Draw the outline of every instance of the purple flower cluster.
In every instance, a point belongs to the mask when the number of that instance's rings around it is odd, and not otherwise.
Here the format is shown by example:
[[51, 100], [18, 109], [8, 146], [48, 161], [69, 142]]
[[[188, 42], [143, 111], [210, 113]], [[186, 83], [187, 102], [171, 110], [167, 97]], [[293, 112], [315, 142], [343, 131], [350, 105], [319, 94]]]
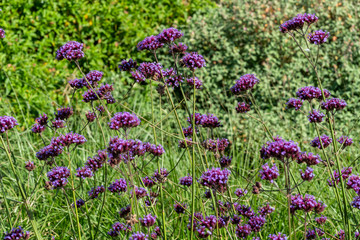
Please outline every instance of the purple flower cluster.
[[200, 125], [205, 128], [216, 128], [221, 126], [221, 124], [218, 118], [213, 114], [209, 114], [207, 115], [202, 115]]
[[11, 129], [15, 127], [18, 123], [16, 119], [14, 117], [10, 116], [0, 116], [0, 134], [6, 132], [6, 131]]
[[279, 232], [278, 234], [271, 234], [267, 237], [269, 237], [269, 240], [287, 240], [288, 238], [286, 235]]
[[326, 206], [325, 204], [320, 201], [316, 201], [314, 196], [306, 194], [305, 196], [299, 195], [301, 194], [297, 194], [292, 196], [291, 197], [291, 202], [290, 209], [292, 213], [295, 213], [295, 211], [302, 210], [306, 212], [309, 212], [314, 210], [316, 213], [320, 213], [323, 212]]
[[137, 62], [130, 58], [128, 61], [124, 59], [125, 60], [122, 60], [120, 65], [118, 66], [120, 70], [125, 71], [131, 71], [131, 69], [135, 69], [137, 66]]
[[299, 108], [301, 108], [303, 104], [303, 100], [294, 98], [290, 98], [286, 104], [288, 109], [294, 108], [297, 111], [301, 109]]
[[131, 225], [124, 224], [124, 223], [117, 222], [112, 225], [112, 229], [108, 232], [108, 236], [109, 235], [112, 237], [116, 237], [120, 235], [120, 232], [128, 232], [132, 231], [132, 229]]
[[[319, 149], [326, 148], [332, 143], [332, 139], [328, 136], [324, 134], [325, 135], [322, 135], [319, 141], [319, 137], [316, 137], [311, 141], [310, 145], [313, 147], [317, 147]], [[321, 143], [320, 141], [321, 139]]]
[[[148, 196], [147, 190], [144, 188], [135, 186], [134, 188], [135, 190], [135, 195], [137, 199], [144, 198], [142, 197]], [[133, 194], [133, 189], [130, 193], [131, 197]]]
[[359, 196], [360, 194], [360, 177], [356, 175], [351, 175], [348, 179], [347, 183], [345, 184], [347, 184], [347, 188], [349, 189], [353, 189]]
[[326, 222], [327, 218], [327, 217], [322, 215], [322, 216], [315, 218], [315, 221], [320, 225], [322, 225]]
[[321, 106], [322, 109], [332, 112], [332, 111], [337, 110], [337, 111], [342, 110], [347, 106], [347, 102], [346, 104], [345, 100], [336, 98], [333, 98], [329, 99], [325, 102], [322, 103]]
[[150, 227], [154, 225], [156, 221], [157, 216], [156, 218], [156, 216], [152, 216], [151, 214], [147, 214], [149, 215], [145, 215], [143, 218], [139, 218], [141, 225], [145, 227]]
[[140, 52], [141, 51], [145, 50], [154, 51], [164, 46], [164, 43], [159, 42], [157, 38], [157, 37], [152, 35], [152, 36], [147, 37], [143, 40], [138, 43], [137, 48]]
[[93, 172], [92, 171], [88, 166], [83, 166], [85, 167], [79, 168], [77, 170], [76, 177], [81, 177], [82, 179], [89, 178], [93, 176]]
[[67, 119], [74, 114], [73, 109], [70, 107], [65, 107], [57, 109], [57, 113], [53, 113], [55, 114], [55, 119], [58, 120], [65, 120]]
[[52, 141], [50, 145], [48, 145], [41, 149], [36, 153], [36, 157], [40, 160], [46, 160], [51, 157], [52, 158], [58, 156], [63, 152], [63, 148], [64, 148], [62, 144], [58, 142], [54, 142]]
[[175, 213], [176, 212], [179, 214], [184, 213], [187, 208], [187, 204], [181, 203], [175, 203], [174, 206]]
[[70, 170], [66, 167], [56, 167], [47, 173], [47, 176], [53, 188], [61, 188], [65, 186], [68, 182], [68, 178], [70, 175]]
[[343, 148], [350, 146], [353, 144], [353, 139], [347, 136], [342, 136], [336, 140], [341, 144]]
[[219, 168], [212, 168], [203, 173], [199, 180], [199, 183], [204, 186], [214, 189], [219, 190], [221, 193], [226, 188], [227, 182], [231, 172], [227, 169], [226, 168], [222, 170]]
[[140, 120], [135, 114], [132, 114], [128, 112], [119, 112], [115, 114], [113, 118], [110, 119], [109, 125], [110, 129], [119, 130], [120, 128], [124, 128], [127, 129], [139, 126], [141, 121]]
[[74, 60], [75, 61], [80, 59], [84, 57], [83, 46], [83, 44], [75, 41], [69, 41], [58, 49], [56, 55], [56, 59], [59, 60], [66, 59], [70, 61]]
[[[83, 206], [84, 204], [85, 206], [85, 201], [82, 199], [78, 199], [76, 202], [76, 207], [79, 208]], [[75, 205], [73, 204], [72, 203], [72, 207], [75, 208]]]
[[86, 113], [86, 118], [88, 122], [92, 122], [95, 121], [96, 117], [96, 114], [93, 112], [88, 111], [90, 112]]
[[194, 77], [192, 78], [187, 78], [186, 80], [189, 86], [191, 86], [193, 89], [194, 83], [195, 81], [195, 88], [199, 90], [202, 89], [203, 83], [198, 77]]
[[252, 89], [259, 81], [254, 74], [246, 74], [242, 76], [236, 82], [234, 86], [230, 88], [231, 92], [236, 95], [237, 95], [245, 91]]
[[287, 21], [280, 25], [280, 32], [285, 33], [290, 32], [294, 30], [301, 30], [306, 22], [308, 25], [309, 26], [314, 23], [318, 21], [318, 17], [313, 14], [309, 14], [305, 13], [303, 14], [299, 14], [295, 17], [292, 19]]
[[22, 239], [26, 240], [30, 238], [30, 233], [27, 231], [25, 232], [20, 225], [18, 228], [13, 228], [10, 232], [6, 232], [4, 238], [4, 240], [18, 240]]
[[275, 211], [275, 208], [270, 206], [271, 205], [267, 204], [262, 207], [258, 209], [258, 211], [259, 215], [264, 216], [266, 216], [270, 214]]
[[228, 167], [230, 166], [232, 161], [232, 157], [226, 156], [222, 156], [219, 161], [220, 166], [223, 168]]
[[0, 38], [3, 39], [5, 38], [5, 30], [1, 28], [0, 29]]
[[192, 176], [183, 176], [185, 177], [181, 177], [179, 180], [179, 184], [184, 186], [188, 186], [188, 187], [192, 185], [193, 181]]
[[88, 193], [88, 194], [90, 198], [90, 199], [94, 199], [98, 197], [101, 193], [105, 192], [105, 187], [103, 186], [98, 186], [96, 187], [91, 189]]
[[65, 127], [65, 121], [63, 120], [56, 120], [52, 121], [52, 127], [56, 129], [63, 128]]
[[265, 225], [266, 221], [265, 217], [260, 215], [254, 215], [256, 216], [252, 216], [249, 220], [247, 224], [251, 227], [252, 232], [259, 232], [264, 225]]
[[266, 163], [260, 168], [263, 168], [259, 171], [259, 175], [261, 179], [270, 181], [272, 184], [274, 180], [278, 178], [279, 174], [279, 171], [276, 165], [277, 164], [273, 164], [273, 166], [271, 167]]
[[172, 28], [165, 29], [158, 35], [157, 36], [157, 40], [162, 43], [169, 43], [173, 42], [178, 39], [182, 37], [184, 35], [178, 29], [171, 27]]
[[132, 71], [131, 74], [132, 78], [136, 81], [134, 82], [140, 83], [144, 83], [146, 80], [145, 76], [140, 72], [137, 69], [136, 71]]
[[174, 53], [177, 54], [175, 53], [185, 54], [186, 51], [188, 47], [184, 44], [180, 42], [178, 44], [174, 44], [170, 46], [170, 53]]
[[34, 163], [34, 162], [29, 161], [24, 163], [26, 164], [25, 167], [29, 172], [34, 170], [36, 167]]
[[308, 39], [311, 44], [320, 45], [326, 42], [330, 34], [329, 32], [325, 32], [321, 30], [317, 30], [317, 31], [308, 34]]
[[235, 191], [235, 195], [239, 198], [240, 198], [246, 195], [248, 192], [246, 189], [237, 188]]
[[176, 70], [175, 70], [172, 68], [163, 71], [163, 76], [166, 77], [165, 81], [168, 86], [175, 88], [180, 86], [180, 83], [182, 83], [184, 79], [181, 74], [177, 74]]
[[310, 111], [308, 116], [307, 116], [310, 123], [318, 123], [322, 122], [324, 117], [325, 117], [325, 114], [321, 112], [314, 109], [311, 111]]
[[[296, 94], [300, 99], [309, 101], [309, 102], [314, 99], [322, 100], [323, 98], [322, 93], [320, 88], [312, 86], [307, 86], [300, 88], [296, 93]], [[330, 93], [327, 89], [323, 89], [324, 94], [325, 98], [326, 98], [330, 97]]]
[[148, 236], [149, 238], [149, 236], [141, 232], [135, 232], [137, 233], [133, 233], [131, 237], [130, 236], [129, 240], [149, 240]]
[[281, 161], [285, 159], [296, 159], [298, 156], [300, 152], [300, 148], [296, 142], [292, 141], [287, 141], [279, 137], [273, 139], [275, 140], [271, 142], [268, 142], [262, 146], [261, 151], [260, 149], [260, 154], [263, 159], [275, 158]]
[[61, 145], [64, 147], [68, 147], [72, 144], [80, 145], [86, 143], [87, 141], [85, 137], [81, 135], [76, 133], [71, 132], [64, 135], [61, 135], [57, 137], [52, 139], [51, 142], [52, 145]]
[[250, 225], [246, 224], [245, 225], [241, 225], [239, 224], [236, 229], [236, 234], [238, 238], [246, 239], [251, 233], [251, 229], [252, 230]]
[[244, 102], [239, 102], [236, 108], [234, 109], [238, 112], [236, 113], [245, 113], [251, 110], [250, 106], [251, 105]]
[[[333, 175], [333, 179], [328, 179], [328, 185], [331, 187], [339, 184], [340, 180], [340, 176], [337, 170], [334, 170]], [[349, 176], [352, 172], [352, 167], [344, 167], [341, 172], [341, 176], [343, 180], [345, 180], [349, 178]]]
[[108, 188], [109, 191], [114, 193], [118, 193], [120, 194], [122, 192], [126, 192], [127, 190], [127, 183], [125, 179], [119, 178], [121, 179], [117, 179], [113, 182], [112, 182]]
[[93, 173], [94, 172], [95, 172], [102, 167], [105, 162], [107, 158], [107, 152], [104, 150], [100, 150], [99, 149], [98, 154], [91, 158], [92, 157], [88, 157], [88, 159], [85, 164], [85, 166], [89, 167]]
[[202, 143], [203, 147], [209, 151], [216, 152], [224, 152], [227, 147], [229, 146], [229, 142], [228, 139], [222, 138], [224, 139], [215, 139], [217, 140], [209, 139], [207, 140]]
[[352, 203], [351, 201], [351, 206], [355, 208], [360, 209], [360, 196], [355, 196], [353, 199]]
[[308, 166], [304, 172], [301, 168], [300, 171], [301, 178], [305, 181], [311, 181], [313, 179], [314, 175], [313, 171], [314, 172], [315, 171], [311, 168], [309, 167]]
[[151, 79], [151, 78], [156, 80], [158, 77], [162, 76], [162, 65], [159, 63], [153, 62], [155, 63], [148, 62], [145, 62], [141, 63], [138, 69], [139, 73], [144, 77], [147, 79]]
[[305, 163], [309, 166], [314, 165], [316, 165], [322, 161], [322, 160], [318, 154], [316, 155], [315, 155], [311, 152], [303, 152], [299, 154], [297, 159], [297, 163], [302, 164], [300, 163]]
[[115, 100], [112, 95], [111, 92], [114, 90], [113, 85], [106, 84], [102, 84], [99, 88], [91, 89], [90, 89], [83, 94], [83, 102], [87, 102], [86, 103], [95, 101], [100, 99], [102, 100], [106, 100], [107, 104], [111, 104], [115, 102]]
[[206, 66], [206, 63], [204, 57], [196, 52], [192, 52], [190, 53], [186, 53], [181, 60], [181, 61], [184, 65], [184, 66], [188, 68], [192, 71], [196, 70]]

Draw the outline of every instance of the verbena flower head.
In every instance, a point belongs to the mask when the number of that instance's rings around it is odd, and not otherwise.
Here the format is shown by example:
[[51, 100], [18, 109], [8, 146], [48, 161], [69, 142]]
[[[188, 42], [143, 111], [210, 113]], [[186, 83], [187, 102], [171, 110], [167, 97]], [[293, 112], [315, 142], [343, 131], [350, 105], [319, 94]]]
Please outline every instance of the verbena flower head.
[[261, 228], [265, 225], [266, 221], [265, 217], [264, 217], [260, 215], [256, 215], [252, 217], [251, 217], [248, 222], [247, 224], [251, 227], [253, 233], [254, 232], [260, 232]]
[[352, 203], [351, 201], [351, 206], [355, 208], [360, 209], [360, 196], [355, 196], [353, 199]]
[[14, 117], [10, 116], [0, 116], [0, 134], [6, 132], [6, 131], [11, 129], [18, 125], [18, 123], [16, 119]]
[[68, 181], [68, 177], [70, 176], [70, 170], [66, 167], [56, 167], [47, 173], [47, 176], [53, 188], [61, 188], [67, 185]]
[[262, 166], [260, 172], [259, 170], [259, 175], [261, 179], [270, 181], [272, 184], [274, 180], [278, 178], [279, 174], [279, 171], [276, 165], [277, 164], [273, 164], [273, 165], [271, 168], [267, 163]]
[[316, 224], [322, 225], [326, 222], [327, 218], [327, 217], [323, 215], [319, 217], [314, 218], [316, 219], [314, 220], [318, 223]]
[[259, 81], [254, 74], [246, 74], [242, 76], [236, 82], [234, 86], [230, 88], [231, 92], [236, 95], [237, 95], [248, 90], [252, 89]]
[[301, 194], [297, 194], [292, 196], [291, 197], [291, 202], [290, 209], [292, 213], [293, 213], [298, 210], [302, 210], [306, 212], [309, 212], [315, 210], [318, 214], [322, 208], [322, 210], [327, 206], [320, 201], [318, 202], [316, 201], [314, 196], [306, 194], [305, 196], [299, 195]]
[[185, 54], [186, 51], [188, 47], [184, 44], [180, 42], [178, 44], [174, 44], [170, 46], [170, 53], [174, 53], [175, 54], [179, 53], [181, 54]]
[[351, 146], [353, 143], [353, 139], [347, 136], [342, 136], [336, 140], [342, 145], [343, 149], [344, 148], [348, 146]]
[[86, 118], [88, 122], [92, 122], [95, 121], [96, 117], [96, 114], [93, 112], [88, 111], [90, 112], [86, 113]]
[[[199, 113], [195, 113], [195, 125], [201, 125], [201, 121], [204, 115], [202, 115]], [[187, 120], [191, 125], [193, 122], [193, 114], [191, 114], [191, 116], [187, 118]]]
[[227, 169], [226, 168], [222, 170], [219, 168], [212, 168], [203, 173], [199, 180], [199, 183], [204, 186], [214, 189], [221, 191], [226, 188], [227, 182], [231, 172]]
[[204, 148], [215, 153], [218, 152], [224, 152], [227, 147], [229, 146], [229, 142], [228, 139], [222, 138], [224, 139], [215, 139], [217, 140], [211, 139], [205, 140], [202, 144]]
[[193, 181], [192, 176], [184, 176], [186, 177], [181, 177], [179, 180], [179, 184], [184, 186], [188, 186], [188, 187], [192, 185]]
[[91, 189], [88, 193], [89, 196], [91, 200], [92, 199], [98, 198], [98, 197], [101, 193], [105, 192], [105, 187], [103, 186], [98, 186], [96, 187]]
[[150, 79], [156, 79], [162, 76], [162, 66], [160, 63], [152, 62], [154, 63], [148, 62], [142, 62], [139, 67], [138, 70], [145, 78]]
[[1, 28], [0, 29], [0, 38], [3, 39], [5, 38], [5, 30]]
[[345, 184], [347, 184], [347, 188], [349, 189], [353, 189], [359, 196], [360, 194], [360, 177], [356, 175], [351, 175], [348, 179], [347, 183]]
[[118, 193], [120, 194], [122, 192], [126, 192], [127, 190], [127, 183], [125, 179], [119, 178], [121, 179], [117, 179], [113, 182], [112, 182], [108, 188], [109, 191], [114, 193]]
[[[319, 137], [315, 137], [311, 142], [310, 145], [313, 147], [317, 147], [319, 149], [326, 148], [332, 143], [332, 139], [328, 136], [324, 134], [325, 135], [322, 135], [319, 141]], [[320, 141], [321, 139], [321, 143]], [[322, 142], [322, 146], [321, 144]]]
[[142, 180], [145, 186], [149, 188], [150, 188], [156, 184], [157, 180], [155, 178], [146, 176], [143, 178], [142, 179]]
[[83, 79], [73, 79], [68, 82], [71, 87], [75, 89], [80, 89], [84, 87], [84, 83]]
[[130, 204], [125, 207], [121, 208], [119, 214], [121, 218], [126, 218], [131, 211], [131, 206]]
[[154, 225], [156, 221], [157, 216], [156, 218], [156, 216], [152, 216], [151, 214], [147, 214], [149, 215], [145, 215], [143, 218], [139, 218], [141, 225], [145, 227], [150, 227]]
[[26, 240], [30, 238], [30, 233], [27, 231], [25, 232], [20, 225], [18, 228], [13, 228], [10, 232], [6, 232], [4, 238], [4, 240], [18, 240], [22, 239]]
[[238, 238], [245, 239], [251, 234], [251, 230], [252, 230], [250, 226], [250, 225], [247, 224], [243, 225], [238, 224], [237, 228], [236, 229], [236, 234]]
[[56, 59], [59, 60], [66, 59], [70, 61], [75, 60], [73, 61], [78, 60], [84, 57], [83, 46], [83, 44], [75, 41], [70, 41], [68, 42], [59, 48], [56, 54]]
[[169, 173], [167, 169], [165, 168], [161, 168], [160, 170], [158, 169], [154, 171], [153, 178], [157, 180], [155, 181], [158, 181], [163, 182], [166, 177], [168, 177]]
[[184, 56], [181, 60], [181, 61], [184, 65], [186, 67], [193, 71], [197, 69], [199, 69], [206, 66], [206, 64], [205, 60], [202, 55], [201, 55], [196, 52], [192, 52], [184, 55]]
[[157, 40], [162, 43], [169, 43], [173, 42], [178, 39], [182, 37], [184, 35], [178, 29], [171, 27], [172, 28], [165, 29], [158, 35], [157, 36]]
[[[183, 132], [185, 137], [191, 137], [193, 134], [193, 130], [192, 125], [190, 125], [186, 128], [182, 128]], [[197, 131], [195, 132], [198, 132], [198, 130], [196, 129]]]
[[47, 125], [48, 120], [48, 116], [44, 113], [43, 115], [39, 114], [41, 115], [37, 118], [36, 118], [35, 122], [43, 126]]
[[182, 77], [182, 74], [177, 74], [176, 70], [175, 70], [172, 68], [164, 71], [163, 72], [163, 76], [166, 77], [165, 81], [168, 86], [175, 88], [175, 87], [179, 87], [182, 82], [184, 81], [184, 77]]
[[266, 216], [271, 214], [271, 213], [275, 211], [275, 208], [270, 206], [268, 203], [267, 204], [260, 208], [258, 210], [259, 215], [266, 217]]
[[322, 109], [332, 112], [335, 110], [340, 111], [338, 110], [342, 110], [347, 106], [347, 102], [346, 104], [345, 100], [336, 98], [333, 98], [329, 99], [325, 102], [322, 103], [321, 106]]
[[191, 78], [187, 78], [186, 80], [188, 84], [192, 89], [195, 83], [195, 88], [199, 90], [201, 90], [203, 85], [203, 83], [199, 78], [195, 77]]
[[[144, 188], [135, 186], [134, 188], [135, 190], [135, 195], [137, 199], [144, 198], [142, 197], [148, 196], [147, 190]], [[133, 193], [133, 189], [130, 194], [132, 197]]]
[[146, 78], [140, 71], [136, 70], [137, 71], [133, 71], [132, 70], [131, 75], [135, 82], [140, 83], [145, 83], [146, 79]]
[[79, 177], [83, 178], [81, 179], [89, 178], [93, 176], [93, 172], [92, 171], [88, 166], [83, 166], [85, 167], [79, 168], [77, 170], [76, 176]]
[[299, 14], [295, 17], [292, 19], [287, 21], [280, 25], [280, 32], [285, 33], [290, 32], [294, 30], [298, 30], [302, 29], [305, 23], [309, 24], [307, 25], [309, 26], [314, 23], [318, 21], [318, 17], [313, 14], [309, 14], [305, 13], [303, 14]]
[[77, 133], [76, 133], [71, 132], [64, 135], [61, 135], [51, 140], [51, 144], [56, 145], [62, 145], [63, 147], [67, 147], [73, 144], [78, 145], [80, 145], [86, 143], [87, 141], [85, 137]]
[[160, 156], [165, 153], [165, 151], [162, 145], [160, 144], [158, 145], [152, 144], [148, 147], [147, 151], [151, 153], [154, 156]]
[[141, 121], [140, 120], [135, 114], [132, 114], [128, 112], [119, 112], [115, 114], [113, 118], [110, 119], [109, 125], [110, 129], [118, 130], [121, 128], [127, 129], [139, 126]]
[[27, 161], [29, 162], [25, 162], [25, 167], [29, 172], [34, 170], [36, 167], [34, 163], [35, 162]]
[[318, 154], [316, 155], [311, 152], [304, 152], [300, 153], [297, 159], [298, 164], [305, 163], [309, 166], [313, 165], [317, 165], [318, 163], [322, 162], [322, 160]]
[[301, 151], [300, 152], [300, 148], [296, 142], [292, 141], [287, 141], [279, 137], [270, 142], [270, 141], [263, 145], [261, 151], [260, 149], [260, 154], [263, 159], [275, 158], [281, 161], [285, 159], [296, 159]]
[[37, 123], [35, 123], [32, 127], [31, 131], [34, 133], [38, 133], [39, 134], [43, 132], [44, 130], [45, 132], [46, 126], [41, 125]]
[[228, 167], [230, 166], [232, 161], [232, 157], [226, 156], [222, 156], [219, 161], [220, 166], [223, 168]]
[[208, 127], [209, 128], [216, 128], [222, 126], [221, 123], [217, 117], [213, 114], [209, 114], [207, 115], [203, 115], [200, 121], [200, 123], [204, 128]]
[[91, 158], [92, 157], [88, 157], [88, 159], [85, 164], [85, 166], [87, 166], [94, 172], [98, 171], [103, 165], [106, 161], [107, 157], [107, 153], [106, 150], [100, 150], [99, 149], [98, 154]]
[[[85, 206], [85, 201], [82, 199], [78, 199], [77, 201], [76, 199], [76, 207], [79, 208], [83, 206], [84, 204]], [[75, 205], [73, 204], [72, 203], [72, 207], [75, 208]]]
[[[94, 71], [90, 71], [87, 75], [86, 73], [86, 79], [83, 79], [83, 83], [85, 87], [89, 88], [94, 87], [98, 86], [98, 82], [101, 81], [101, 80], [103, 76], [103, 72], [102, 72], [96, 70], [92, 70]], [[91, 87], [89, 85], [90, 82]]]
[[301, 108], [303, 104], [303, 100], [295, 98], [290, 98], [286, 104], [288, 109], [294, 108], [297, 111], [301, 109], [299, 108]]
[[143, 40], [138, 43], [137, 48], [140, 52], [141, 51], [145, 50], [154, 51], [162, 47], [163, 47], [164, 43], [159, 42], [157, 38], [157, 37], [152, 35], [152, 36], [147, 37]]
[[325, 32], [321, 30], [317, 30], [317, 31], [308, 34], [308, 39], [311, 44], [320, 45], [326, 42], [330, 34], [329, 32]]
[[65, 128], [65, 121], [63, 120], [56, 120], [52, 121], [52, 127], [56, 129], [63, 128]]
[[241, 216], [234, 214], [232, 218], [231, 216], [230, 222], [231, 220], [231, 223], [235, 225], [239, 224], [242, 220], [241, 221]]
[[[317, 87], [311, 86], [307, 86], [300, 88], [296, 93], [296, 94], [300, 99], [309, 101], [309, 102], [314, 99], [322, 100], [323, 99], [321, 89]], [[324, 89], [323, 90], [325, 98], [327, 98], [330, 96], [330, 92], [328, 90]]]
[[269, 237], [269, 240], [287, 240], [288, 238], [286, 235], [279, 232], [278, 234], [271, 234], [267, 237]]
[[301, 168], [300, 171], [301, 178], [305, 181], [311, 181], [313, 179], [314, 175], [313, 171], [314, 172], [315, 171], [311, 168], [309, 167], [308, 166], [304, 172]]
[[49, 145], [48, 145], [41, 149], [36, 153], [36, 157], [40, 160], [46, 160], [51, 157], [55, 157], [60, 155], [63, 151], [63, 145], [57, 142], [53, 142]]
[[125, 60], [122, 60], [119, 66], [118, 66], [120, 70], [125, 71], [131, 71], [131, 70], [136, 68], [137, 66], [137, 62], [130, 58], [128, 61], [124, 59]]
[[235, 190], [235, 195], [239, 198], [240, 198], [246, 195], [248, 192], [246, 189], [238, 188]]
[[245, 113], [251, 110], [250, 105], [250, 104], [243, 102], [239, 102], [236, 108], [235, 108], [238, 114], [239, 113]]
[[184, 213], [187, 208], [187, 204], [183, 203], [175, 203], [174, 206], [175, 213], [176, 212], [179, 214]]
[[149, 240], [148, 236], [149, 238], [149, 236], [141, 232], [135, 232], [137, 233], [133, 233], [131, 237], [130, 236], [129, 240]]
[[112, 225], [112, 229], [108, 232], [108, 236], [109, 235], [112, 237], [116, 237], [120, 235], [120, 232], [128, 232], [132, 231], [132, 229], [131, 225], [124, 224], [124, 223], [117, 222]]
[[55, 114], [55, 119], [60, 120], [65, 120], [69, 118], [69, 117], [73, 115], [73, 113], [74, 113], [72, 108], [70, 107], [65, 107], [57, 109], [57, 113], [53, 113]]
[[345, 240], [345, 231], [341, 229], [335, 234], [335, 237], [341, 240]]
[[310, 123], [318, 123], [322, 122], [324, 117], [325, 117], [325, 114], [321, 112], [314, 109], [311, 111], [310, 111], [308, 116], [307, 116]]

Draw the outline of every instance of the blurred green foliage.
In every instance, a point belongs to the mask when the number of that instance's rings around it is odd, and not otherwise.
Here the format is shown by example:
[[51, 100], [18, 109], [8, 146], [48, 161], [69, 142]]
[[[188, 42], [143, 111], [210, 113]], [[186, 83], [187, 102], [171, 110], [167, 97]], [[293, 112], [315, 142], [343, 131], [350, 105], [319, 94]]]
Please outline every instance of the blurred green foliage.
[[[218, 104], [212, 105], [208, 112], [216, 112], [224, 105], [228, 111], [234, 112], [236, 101], [229, 89], [241, 75], [254, 72], [261, 81], [254, 92], [258, 103], [263, 110], [267, 110], [265, 118], [270, 122], [276, 133], [291, 132], [295, 130], [288, 126], [294, 126], [300, 133], [310, 128], [306, 117], [294, 112], [285, 115], [285, 104], [290, 97], [296, 97], [296, 90], [301, 87], [309, 85], [317, 85], [316, 76], [305, 58], [289, 35], [280, 33], [279, 25], [301, 13], [314, 13], [319, 17], [319, 21], [310, 27], [310, 31], [321, 29], [329, 31], [331, 35], [326, 44], [322, 45], [320, 49], [319, 66], [320, 77], [324, 79], [323, 86], [331, 91], [332, 96], [344, 98], [348, 104], [347, 110], [337, 116], [341, 123], [336, 126], [348, 131], [353, 126], [358, 117], [356, 112], [360, 98], [360, 93], [357, 87], [360, 83], [359, 63], [360, 59], [359, 22], [359, 1], [270, 1], [266, 0], [248, 1], [230, 0], [232, 1], [220, 1], [218, 9], [207, 9], [197, 12], [188, 22], [184, 38], [191, 49], [199, 51], [205, 58], [207, 62], [207, 67], [202, 73], [202, 78], [209, 93], [203, 100], [210, 106], [212, 101], [218, 99]], [[317, 46], [313, 45], [308, 49], [316, 56]], [[305, 41], [301, 41], [303, 48], [307, 49]]]
[[[52, 101], [62, 104], [66, 103], [63, 96], [69, 94], [69, 88], [64, 87], [70, 78], [81, 77], [78, 73], [74, 76], [75, 65], [67, 62], [55, 60], [56, 50], [67, 41], [73, 40], [85, 43], [86, 59], [80, 63], [87, 71], [96, 69], [105, 72], [105, 76], [112, 75], [111, 71], [116, 72], [118, 64], [122, 59], [130, 57], [140, 60], [145, 58], [144, 53], [139, 53], [136, 49], [137, 43], [147, 36], [161, 31], [160, 26], [174, 26], [183, 25], [190, 16], [200, 9], [209, 6], [216, 6], [209, 0], [194, 0], [190, 1], [178, 0], [163, 0], [159, 1], [151, 0], [103, 0], [99, 1], [83, 0], [61, 1], [19, 0], [0, 2], [0, 27], [6, 31], [6, 38], [0, 40], [0, 62], [3, 69], [0, 73], [0, 98], [9, 102], [16, 114], [25, 114], [24, 119], [36, 116], [40, 112], [49, 111]], [[10, 110], [6, 108], [2, 110], [0, 114], [4, 114]], [[31, 123], [33, 119], [29, 119]]]

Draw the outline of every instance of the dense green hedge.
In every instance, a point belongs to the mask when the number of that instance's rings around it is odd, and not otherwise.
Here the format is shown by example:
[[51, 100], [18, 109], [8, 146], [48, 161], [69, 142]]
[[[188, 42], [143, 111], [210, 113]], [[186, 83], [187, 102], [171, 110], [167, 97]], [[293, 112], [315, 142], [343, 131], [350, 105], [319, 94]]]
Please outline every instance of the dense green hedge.
[[[61, 0], [57, 1], [21, 0], [0, 2], [0, 27], [6, 30], [6, 39], [0, 39], [0, 62], [5, 71], [0, 71], [0, 95], [3, 101], [9, 101], [16, 114], [37, 115], [39, 111], [49, 110], [52, 101], [64, 104], [63, 94], [67, 92], [66, 83], [69, 78], [80, 77], [72, 75], [75, 67], [64, 61], [55, 61], [55, 52], [61, 45], [70, 40], [80, 41], [86, 45], [86, 59], [82, 63], [86, 70], [93, 69], [104, 71], [108, 75], [110, 71], [116, 71], [118, 63], [124, 58], [132, 57], [145, 60], [145, 55], [136, 51], [136, 44], [145, 37], [161, 30], [160, 26], [174, 26], [183, 25], [190, 16], [200, 9], [209, 6], [216, 6], [209, 0], [194, 0], [190, 1], [174, 0], [134, 0], [103, 0], [99, 1], [81, 0], [73, 1]], [[9, 112], [8, 108], [0, 110], [0, 115]]]

